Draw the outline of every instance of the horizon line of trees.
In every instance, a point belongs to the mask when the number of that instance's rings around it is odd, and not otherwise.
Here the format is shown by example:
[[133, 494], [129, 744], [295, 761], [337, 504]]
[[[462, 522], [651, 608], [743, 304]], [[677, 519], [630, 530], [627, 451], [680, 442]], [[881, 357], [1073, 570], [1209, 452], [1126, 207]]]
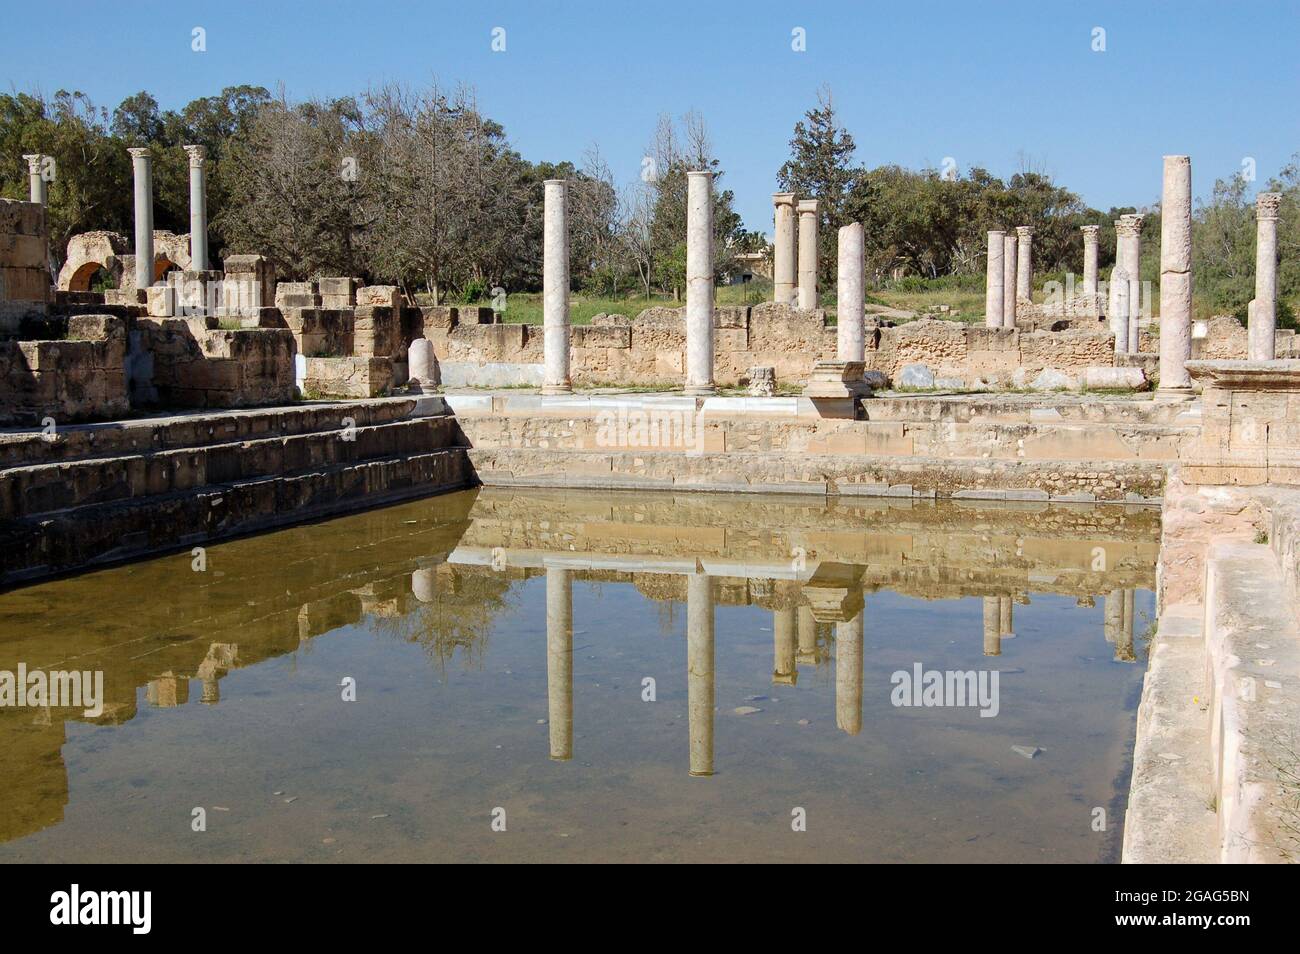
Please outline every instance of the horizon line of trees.
[[[419, 87], [384, 85], [354, 96], [297, 102], [258, 86], [234, 86], [167, 111], [147, 91], [131, 95], [110, 112], [80, 92], [0, 94], [0, 196], [27, 198], [26, 152], [54, 156], [56, 175], [48, 190], [52, 251], [60, 259], [70, 235], [99, 228], [131, 234], [132, 173], [127, 147], [147, 146], [153, 154], [155, 228], [188, 231], [188, 162], [181, 145], [205, 145], [212, 258], [251, 251], [266, 255], [285, 279], [348, 274], [449, 300], [478, 301], [492, 289], [537, 290], [541, 281], [542, 182], [550, 177], [570, 180], [571, 274], [575, 289], [601, 295], [681, 295], [684, 286], [686, 171], [703, 168], [715, 172], [716, 272], [727, 275], [738, 252], [771, 252], [764, 234], [744, 229], [702, 116], [658, 117], [636, 177], [620, 184], [595, 146], [576, 159], [530, 162], [513, 147], [501, 124], [482, 114], [471, 87]], [[1143, 278], [1158, 279], [1159, 207], [1094, 209], [1043, 171], [1024, 167], [1005, 181], [982, 168], [907, 169], [893, 164], [868, 168], [856, 162], [854, 137], [838, 121], [830, 91], [822, 88], [813, 107], [794, 125], [789, 158], [776, 173], [777, 188], [819, 200], [822, 287], [833, 288], [836, 230], [851, 221], [865, 225], [868, 284], [875, 289], [907, 278], [975, 280], [982, 276], [989, 229], [1033, 225], [1035, 271], [1082, 271], [1081, 225], [1100, 224], [1100, 266], [1108, 271], [1115, 257], [1114, 220], [1124, 213], [1144, 211]], [[1211, 199], [1196, 206], [1193, 235], [1198, 296], [1217, 308], [1239, 309], [1253, 295], [1254, 209], [1241, 175], [1215, 183]], [[1299, 153], [1267, 186], [1283, 194], [1279, 239], [1279, 294], [1286, 299], [1300, 295], [1300, 157]]]

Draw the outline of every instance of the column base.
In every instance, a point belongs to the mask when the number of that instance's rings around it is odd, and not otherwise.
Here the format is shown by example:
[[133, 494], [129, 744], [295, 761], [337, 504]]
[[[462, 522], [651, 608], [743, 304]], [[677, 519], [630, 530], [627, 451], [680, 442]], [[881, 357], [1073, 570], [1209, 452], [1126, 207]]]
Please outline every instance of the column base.
[[684, 389], [685, 396], [702, 397], [715, 396], [717, 393], [717, 389], [715, 385], [687, 385]]
[[571, 395], [573, 391], [572, 385], [552, 384], [548, 384], [542, 386], [541, 394], [544, 396], [550, 396]]
[[1189, 401], [1195, 399], [1195, 393], [1191, 387], [1171, 387], [1167, 388], [1162, 386], [1157, 388], [1153, 396], [1154, 401], [1162, 403], [1173, 403]]

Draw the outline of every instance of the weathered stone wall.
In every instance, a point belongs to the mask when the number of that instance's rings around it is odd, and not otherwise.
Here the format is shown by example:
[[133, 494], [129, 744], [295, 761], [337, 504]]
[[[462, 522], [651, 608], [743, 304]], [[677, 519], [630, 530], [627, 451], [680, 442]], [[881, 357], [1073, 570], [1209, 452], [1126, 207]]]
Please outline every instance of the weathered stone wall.
[[47, 416], [59, 424], [83, 420], [124, 416], [130, 410], [125, 367], [127, 336], [125, 319], [106, 315], [80, 315], [69, 318], [67, 339], [36, 341], [0, 340], [0, 425], [38, 426]]
[[137, 318], [132, 337], [132, 355], [140, 360], [132, 369], [132, 404], [143, 406], [186, 407], [244, 407], [291, 402], [294, 398], [294, 339], [286, 329], [220, 329], [213, 318]]
[[47, 230], [44, 207], [38, 203], [0, 199], [0, 338], [15, 336], [22, 321], [45, 313], [51, 285], [48, 267]]

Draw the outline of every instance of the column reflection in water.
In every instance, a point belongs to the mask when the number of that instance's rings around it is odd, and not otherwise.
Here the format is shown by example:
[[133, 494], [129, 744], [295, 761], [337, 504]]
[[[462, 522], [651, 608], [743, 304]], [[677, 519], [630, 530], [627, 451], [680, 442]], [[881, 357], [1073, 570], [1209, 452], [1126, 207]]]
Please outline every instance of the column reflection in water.
[[836, 726], [849, 735], [856, 735], [861, 731], [862, 719], [864, 634], [864, 608], [848, 621], [836, 623]]
[[795, 685], [797, 681], [796, 652], [796, 609], [792, 607], [780, 608], [773, 611], [774, 647], [774, 666], [772, 679], [773, 685]]
[[983, 597], [983, 655], [988, 656], [997, 656], [1001, 654], [1001, 602], [999, 597]]
[[697, 573], [689, 576], [687, 582], [687, 628], [689, 755], [689, 775], [694, 776], [712, 776], [714, 769], [714, 717], [715, 701], [714, 666], [714, 581], [708, 574]]
[[573, 754], [573, 677], [572, 570], [548, 565], [546, 569], [546, 602], [548, 705], [550, 744], [550, 757], [555, 760], [570, 760]]
[[817, 645], [817, 622], [810, 606], [802, 605], [797, 608], [797, 661], [799, 665], [817, 665], [820, 661]]
[[1122, 593], [1123, 606], [1122, 617], [1122, 624], [1115, 643], [1115, 651], [1114, 660], [1120, 662], [1134, 662], [1136, 658], [1134, 647], [1135, 605], [1135, 589], [1124, 589]]

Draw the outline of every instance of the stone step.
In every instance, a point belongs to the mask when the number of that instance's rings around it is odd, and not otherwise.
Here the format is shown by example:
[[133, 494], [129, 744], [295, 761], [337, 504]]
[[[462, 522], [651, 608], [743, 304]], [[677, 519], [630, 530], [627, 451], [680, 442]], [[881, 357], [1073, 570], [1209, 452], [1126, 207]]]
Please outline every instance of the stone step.
[[92, 504], [7, 522], [0, 531], [0, 587], [49, 575], [137, 558], [145, 555], [193, 547], [217, 540], [469, 486], [474, 482], [464, 448], [450, 447], [365, 460], [333, 463], [298, 473], [255, 477], [132, 499]]
[[340, 428], [332, 418], [330, 429], [134, 454], [14, 467], [0, 471], [0, 518], [13, 519], [94, 504], [190, 490], [208, 485], [280, 474], [294, 474], [313, 467], [352, 462], [448, 447], [458, 443], [455, 419], [444, 416], [385, 422], [370, 426]]
[[316, 402], [277, 407], [199, 412], [93, 424], [57, 426], [52, 436], [45, 436], [40, 430], [0, 431], [0, 468], [84, 459], [131, 455], [269, 437], [333, 430], [343, 427], [344, 418], [351, 418], [359, 428], [418, 416], [436, 416], [450, 413], [443, 398], [435, 395], [354, 401]]

